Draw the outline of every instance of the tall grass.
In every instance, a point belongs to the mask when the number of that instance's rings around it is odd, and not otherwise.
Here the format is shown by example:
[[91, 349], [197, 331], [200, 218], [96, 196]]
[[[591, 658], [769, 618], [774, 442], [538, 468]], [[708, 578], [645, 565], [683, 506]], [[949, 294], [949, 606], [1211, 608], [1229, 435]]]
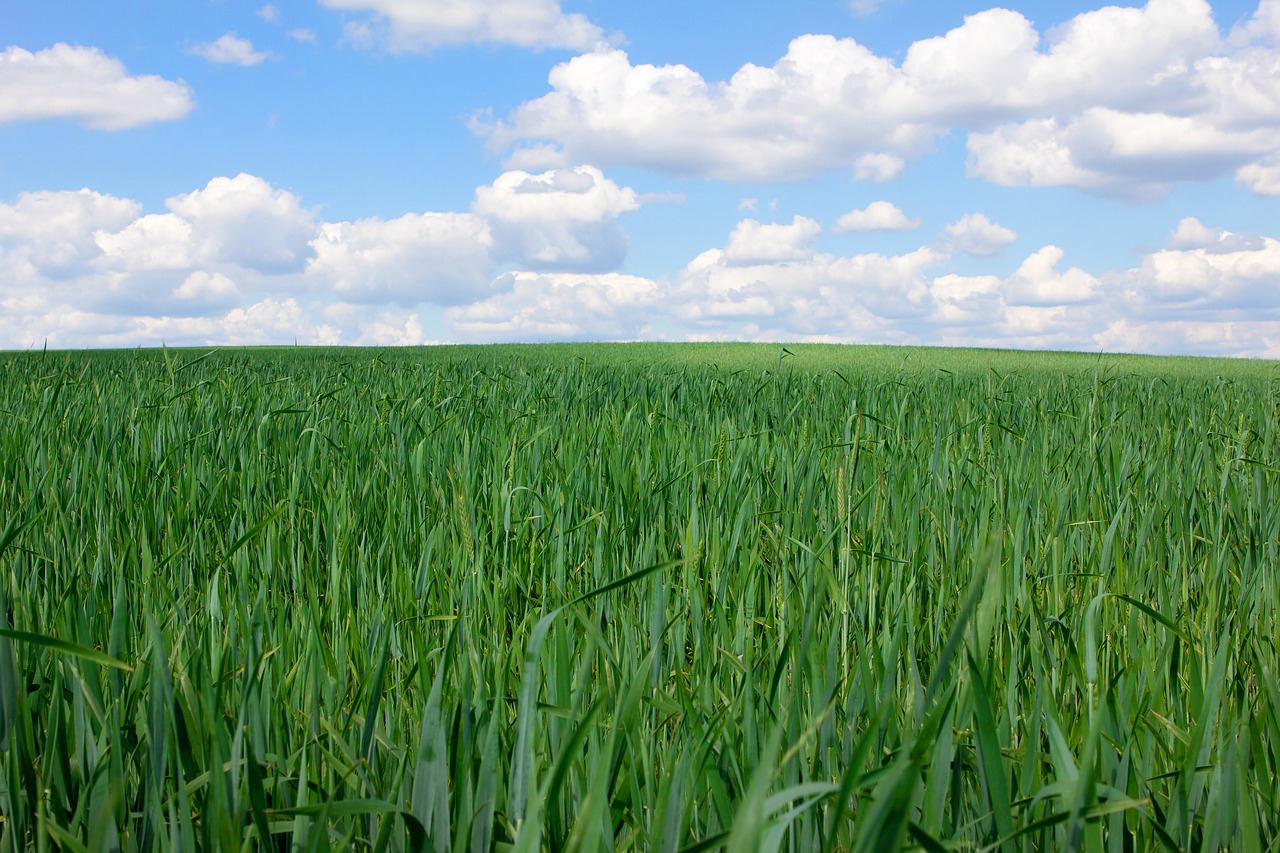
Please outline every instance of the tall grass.
[[632, 347], [7, 354], [0, 365], [0, 850], [888, 850], [1269, 850], [1280, 844], [1280, 621], [1280, 372], [1274, 365], [936, 351], [791, 348]]

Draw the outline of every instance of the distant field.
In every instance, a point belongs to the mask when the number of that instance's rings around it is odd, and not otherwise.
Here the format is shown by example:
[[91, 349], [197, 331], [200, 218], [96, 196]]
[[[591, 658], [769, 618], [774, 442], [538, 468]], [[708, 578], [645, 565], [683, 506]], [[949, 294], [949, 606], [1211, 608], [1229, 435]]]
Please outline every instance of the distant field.
[[893, 850], [1274, 850], [1280, 839], [1280, 362], [971, 350], [749, 344], [561, 344], [380, 350], [291, 348], [0, 354], [0, 850]]

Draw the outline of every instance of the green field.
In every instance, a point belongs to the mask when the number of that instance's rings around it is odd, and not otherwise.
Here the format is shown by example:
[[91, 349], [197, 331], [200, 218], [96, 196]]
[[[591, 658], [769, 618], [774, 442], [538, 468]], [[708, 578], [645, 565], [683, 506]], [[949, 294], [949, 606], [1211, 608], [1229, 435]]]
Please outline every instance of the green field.
[[878, 347], [637, 344], [629, 345], [0, 353], [0, 850], [739, 850], [1264, 851], [1280, 846], [1280, 363]]

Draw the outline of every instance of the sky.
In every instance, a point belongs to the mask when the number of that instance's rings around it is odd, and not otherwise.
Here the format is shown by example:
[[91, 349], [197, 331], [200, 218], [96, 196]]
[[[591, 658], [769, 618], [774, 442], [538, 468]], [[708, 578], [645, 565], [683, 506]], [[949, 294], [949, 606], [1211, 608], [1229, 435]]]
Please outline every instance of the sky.
[[1280, 1], [1157, 0], [1118, 7], [1075, 1], [745, 0], [733, 4], [660, 0], [203, 0], [5, 0], [0, 20], [0, 349], [307, 344], [397, 345], [570, 340], [739, 340], [917, 344], [1280, 358]]

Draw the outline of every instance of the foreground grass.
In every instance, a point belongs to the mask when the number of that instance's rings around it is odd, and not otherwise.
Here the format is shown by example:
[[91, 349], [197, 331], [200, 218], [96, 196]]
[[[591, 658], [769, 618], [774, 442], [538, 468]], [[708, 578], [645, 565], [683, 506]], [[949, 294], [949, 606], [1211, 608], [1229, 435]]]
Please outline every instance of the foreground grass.
[[1280, 843], [1277, 550], [1280, 546], [1280, 371], [1275, 364], [882, 348], [616, 345], [612, 346], [0, 355], [0, 850], [333, 849], [926, 850], [1268, 850]]

